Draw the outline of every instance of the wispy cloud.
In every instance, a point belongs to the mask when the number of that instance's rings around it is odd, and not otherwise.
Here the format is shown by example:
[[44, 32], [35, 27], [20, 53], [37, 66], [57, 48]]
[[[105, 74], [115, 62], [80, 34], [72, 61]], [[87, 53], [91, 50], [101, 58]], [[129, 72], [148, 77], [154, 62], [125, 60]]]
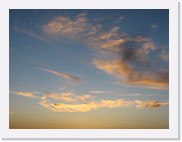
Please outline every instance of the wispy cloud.
[[97, 109], [102, 108], [114, 108], [122, 106], [122, 107], [126, 107], [131, 105], [131, 102], [129, 102], [122, 100], [114, 100], [116, 101], [108, 100], [102, 100], [98, 102], [91, 102], [83, 104], [58, 104], [60, 103], [56, 104], [52, 104], [52, 107], [58, 111], [56, 112], [86, 112], [88, 111]]
[[120, 27], [114, 26], [107, 30], [104, 30], [103, 24], [99, 23], [95, 24], [89, 21], [87, 17], [87, 14], [79, 14], [81, 15], [77, 15], [75, 18], [66, 16], [59, 16], [53, 19], [43, 26], [43, 29], [44, 33], [49, 35], [50, 36], [54, 36], [55, 38], [59, 37], [60, 38], [67, 38], [81, 42], [87, 45], [88, 46], [93, 46], [99, 48], [108, 49], [112, 49], [114, 50], [118, 48], [118, 46], [122, 44], [125, 40], [120, 32]]
[[[161, 71], [153, 71], [151, 72], [145, 67], [146, 72], [142, 72], [135, 70], [134, 66], [139, 66], [145, 65], [150, 66], [152, 61], [150, 55], [153, 51], [158, 50], [156, 45], [153, 40], [147, 37], [137, 35], [139, 36], [132, 37], [126, 33], [121, 32], [121, 27], [115, 26], [108, 27], [104, 27], [103, 21], [96, 17], [95, 19], [96, 23], [92, 22], [88, 17], [87, 13], [82, 13], [75, 16], [59, 16], [55, 17], [42, 25], [42, 33], [45, 37], [49, 37], [50, 40], [55, 39], [53, 40], [62, 41], [59, 39], [70, 39], [84, 44], [89, 47], [95, 47], [92, 49], [96, 50], [97, 55], [96, 56], [104, 60], [94, 60], [93, 63], [97, 68], [104, 71], [109, 74], [113, 75], [120, 79], [126, 85], [131, 85], [145, 88], [162, 89], [168, 89], [168, 71], [165, 72]], [[81, 82], [82, 80], [78, 77], [74, 75], [41, 68], [37, 68], [39, 69], [53, 74], [66, 79], [76, 82]], [[168, 61], [168, 54], [163, 52], [160, 56], [161, 60]], [[41, 36], [37, 36], [32, 32], [26, 32], [19, 30], [20, 31], [40, 39], [40, 40], [44, 40], [46, 38], [41, 39]], [[151, 27], [155, 29], [160, 26], [157, 24], [152, 24]], [[120, 14], [120, 22], [125, 18]], [[111, 16], [111, 15], [104, 17], [107, 18]], [[105, 61], [106, 58], [110, 61]]]
[[163, 49], [161, 55], [160, 53], [160, 58], [165, 61], [167, 61], [165, 62], [169, 61], [169, 53], [164, 50]]
[[11, 93], [22, 96], [32, 98], [37, 98], [39, 97], [34, 94], [36, 93], [28, 92], [21, 91], [19, 92], [12, 92], [11, 90]]
[[90, 101], [93, 97], [89, 95], [84, 95], [78, 96], [71, 92], [64, 92], [59, 94], [55, 93], [48, 93], [44, 96], [43, 97], [43, 98], [47, 98], [61, 101], [66, 102], [78, 102], [82, 101], [80, 102]]
[[20, 28], [16, 26], [14, 27], [14, 31], [25, 34], [39, 40], [47, 42], [52, 42], [52, 40], [45, 36], [46, 35], [36, 33], [36, 32], [29, 30], [25, 29], [27, 30], [23, 29]]
[[55, 18], [51, 21], [50, 21], [46, 24], [43, 27], [43, 31], [51, 36], [53, 36], [66, 37], [71, 39], [78, 40], [84, 39], [84, 40], [89, 38], [89, 36], [93, 35], [99, 30], [100, 26], [98, 25], [93, 25], [89, 23], [87, 18], [86, 15], [87, 14], [80, 14], [73, 18], [72, 18], [64, 16], [59, 16]]
[[59, 94], [55, 93], [48, 93], [41, 97], [41, 101], [39, 103], [40, 105], [49, 110], [56, 112], [86, 112], [102, 108], [110, 108], [127, 107], [131, 107], [133, 106], [141, 110], [147, 108], [155, 108], [163, 106], [169, 104], [165, 102], [151, 101], [145, 101], [145, 102], [138, 100], [128, 100], [128, 101], [124, 99], [109, 100], [101, 99], [96, 101], [96, 98], [90, 95], [77, 95], [72, 92], [64, 92]]
[[101, 45], [100, 47], [105, 49], [110, 48], [118, 47], [119, 46], [126, 41], [123, 39], [116, 39], [118, 40], [114, 40], [108, 41], [108, 42]]
[[168, 72], [147, 73], [141, 73], [137, 71], [133, 70], [133, 69], [130, 65], [125, 62], [121, 60], [108, 61], [100, 60], [96, 60], [96, 58], [93, 62], [94, 66], [99, 69], [105, 71], [105, 72], [114, 76], [120, 79], [122, 83], [133, 85], [138, 85], [142, 87], [143, 84], [145, 87], [157, 89], [167, 89], [168, 87]]
[[138, 109], [152, 108], [156, 108], [167, 105], [169, 103], [157, 101], [147, 101], [143, 102], [138, 100], [133, 101], [136, 103], [137, 110]]
[[151, 25], [151, 28], [155, 29], [159, 28], [159, 25], [155, 23]]
[[[168, 104], [167, 102], [159, 101], [150, 101], [130, 100], [121, 99], [111, 100], [107, 100], [103, 99], [99, 100], [96, 101], [96, 100], [95, 96], [87, 95], [76, 95], [76, 94], [72, 92], [52, 93], [47, 93], [41, 97], [36, 96], [35, 93], [29, 92], [22, 92], [24, 91], [16, 92], [10, 91], [11, 93], [22, 96], [30, 98], [33, 98], [40, 99], [39, 105], [40, 105], [49, 110], [55, 112], [86, 112], [102, 108], [111, 108], [126, 107], [130, 107], [135, 106], [136, 108], [141, 110], [147, 108], [156, 108], [167, 105]], [[98, 92], [96, 93], [100, 93], [102, 92]], [[136, 94], [137, 96], [139, 95], [137, 94]]]
[[93, 91], [89, 91], [89, 93], [98, 94], [104, 94], [108, 93], [108, 92], [100, 90], [91, 90]]
[[78, 77], [74, 75], [66, 73], [63, 73], [51, 70], [47, 69], [41, 68], [36, 67], [37, 69], [45, 71], [58, 76], [63, 78], [79, 83], [83, 81]]

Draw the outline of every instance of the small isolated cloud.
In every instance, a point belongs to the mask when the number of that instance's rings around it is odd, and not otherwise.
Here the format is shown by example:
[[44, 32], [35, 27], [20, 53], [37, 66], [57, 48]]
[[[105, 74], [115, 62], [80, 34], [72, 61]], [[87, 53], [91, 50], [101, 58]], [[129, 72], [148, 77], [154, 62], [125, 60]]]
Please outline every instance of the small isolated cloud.
[[126, 62], [122, 60], [115, 60], [111, 61], [97, 60], [96, 59], [93, 61], [93, 65], [97, 68], [104, 71], [105, 72], [114, 76], [121, 80], [124, 84], [133, 85], [139, 85], [140, 87], [164, 90], [168, 88], [168, 72], [164, 71], [163, 72], [149, 73], [144, 73], [136, 71]]
[[155, 29], [159, 28], [159, 25], [155, 23], [150, 26], [152, 27], [150, 28]]
[[21, 96], [32, 98], [37, 98], [37, 97], [34, 93], [30, 92], [25, 92], [21, 91], [19, 92], [15, 92], [13, 93]]
[[47, 69], [39, 68], [36, 67], [37, 69], [45, 71], [58, 76], [72, 81], [74, 82], [78, 82], [76, 83], [80, 82], [79, 83], [83, 81], [78, 77], [74, 75], [66, 73], [63, 73], [51, 70]]
[[133, 101], [136, 103], [136, 108], [141, 110], [147, 108], [156, 108], [167, 105], [169, 103], [157, 101], [147, 101], [143, 102], [138, 100]]

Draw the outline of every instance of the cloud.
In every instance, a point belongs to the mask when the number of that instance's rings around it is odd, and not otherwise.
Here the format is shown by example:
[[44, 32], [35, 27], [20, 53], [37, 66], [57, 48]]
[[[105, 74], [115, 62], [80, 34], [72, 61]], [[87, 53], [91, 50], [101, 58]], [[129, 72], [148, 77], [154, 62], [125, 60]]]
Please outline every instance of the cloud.
[[47, 42], [51, 42], [53, 40], [51, 40], [47, 37], [45, 35], [39, 34], [38, 33], [25, 29], [27, 30], [23, 29], [20, 28], [16, 26], [14, 27], [14, 31], [21, 33], [23, 33], [32, 37], [39, 40]]
[[108, 92], [100, 90], [92, 90], [94, 91], [89, 91], [90, 93], [97, 94], [103, 94], [108, 93]]
[[133, 96], [131, 97], [136, 96], [149, 96], [147, 95], [135, 94], [121, 94], [118, 96]]
[[74, 104], [60, 103], [48, 103], [47, 100], [42, 100], [39, 104], [46, 108], [55, 112], [85, 112], [101, 108], [111, 108], [122, 107], [120, 106], [125, 107], [129, 106], [133, 103], [132, 102], [128, 102], [124, 100], [113, 100], [115, 101], [109, 100], [101, 100], [97, 102], [96, 101], [82, 102], [78, 104], [79, 103]]
[[[108, 100], [103, 100], [103, 99], [96, 101], [90, 95], [86, 95], [78, 96], [73, 93], [63, 93], [59, 94], [49, 93], [49, 94], [42, 96], [40, 101], [39, 104], [45, 108], [54, 112], [86, 112], [102, 108], [110, 108], [127, 107], [136, 106], [136, 108], [141, 110], [147, 108], [155, 108], [163, 106], [168, 104], [166, 102], [148, 101], [144, 102], [137, 100], [132, 101], [130, 100], [128, 101], [124, 99]], [[56, 100], [57, 102], [54, 101]]]
[[160, 26], [159, 25], [155, 23], [156, 24], [152, 24], [151, 27], [152, 29], [156, 29]]
[[103, 49], [107, 48], [111, 48], [120, 46], [121, 44], [125, 42], [125, 40], [123, 39], [116, 39], [118, 40], [114, 40], [108, 41], [108, 42], [103, 44], [102, 46], [101, 44], [101, 48], [105, 48]]
[[130, 103], [132, 102], [127, 102], [123, 100], [114, 100], [116, 101], [108, 100], [102, 100], [98, 102], [91, 102], [84, 104], [76, 104], [72, 105], [68, 104], [53, 104], [53, 107], [59, 112], [86, 112], [88, 111], [97, 109], [102, 108], [114, 108], [119, 107], [123, 106], [121, 107], [126, 107], [132, 104]]
[[156, 50], [156, 46], [154, 42], [151, 39], [140, 36], [135, 37], [129, 38], [125, 41], [125, 42], [123, 46], [121, 46], [122, 49], [120, 53], [121, 55], [122, 60], [128, 62], [145, 62], [149, 61], [148, 56], [151, 52], [152, 51]]
[[168, 87], [168, 72], [164, 71], [153, 73], [144, 73], [133, 70], [133, 68], [128, 64], [124, 61], [120, 60], [109, 61], [99, 60], [94, 59], [96, 60], [93, 60], [93, 65], [97, 68], [120, 79], [123, 83], [131, 85], [139, 85], [140, 87], [144, 87], [156, 89], [167, 89]]
[[45, 71], [53, 74], [66, 79], [79, 83], [83, 81], [78, 77], [71, 74], [63, 73], [51, 70], [47, 69], [39, 68], [36, 67], [37, 69]]
[[141, 110], [147, 108], [156, 108], [167, 105], [169, 103], [157, 101], [147, 101], [143, 102], [138, 100], [134, 100], [134, 101], [136, 104], [136, 108]]
[[111, 30], [100, 34], [101, 35], [98, 35], [97, 39], [100, 40], [109, 40], [117, 37], [118, 35], [119, 37], [120, 32], [119, 34], [119, 29], [121, 28], [117, 27], [113, 27]]
[[26, 97], [33, 98], [37, 98], [37, 97], [34, 93], [30, 92], [25, 92], [22, 91], [18, 92], [12, 92], [15, 94]]
[[[113, 75], [120, 79], [126, 85], [138, 86], [145, 88], [164, 89], [168, 89], [168, 72], [155, 71], [154, 73], [150, 73], [148, 67], [152, 64], [151, 56], [150, 55], [153, 50], [158, 50], [156, 45], [152, 39], [142, 36], [138, 36], [132, 37], [127, 34], [121, 31], [121, 27], [115, 26], [110, 27], [106, 27], [102, 20], [101, 21], [99, 17], [95, 17], [96, 21], [89, 19], [87, 13], [82, 13], [75, 16], [58, 16], [53, 18], [46, 23], [42, 27], [42, 33], [51, 40], [53, 39], [59, 41], [66, 39], [70, 39], [84, 44], [89, 47], [95, 47], [91, 49], [96, 49], [96, 56], [104, 60], [94, 60], [93, 64], [99, 69], [104, 71], [109, 74]], [[78, 77], [71, 74], [63, 73], [47, 69], [40, 68], [39, 69], [56, 75], [63, 78], [76, 82], [81, 82], [82, 80]], [[167, 61], [167, 54], [161, 53], [160, 58]], [[148, 70], [149, 71], [143, 72], [137, 71], [132, 67], [136, 67], [140, 69]], [[157, 24], [153, 24], [152, 27], [157, 29], [158, 25]], [[113, 18], [112, 15], [109, 15], [104, 18]], [[122, 21], [124, 16], [119, 15]], [[103, 61], [106, 59], [111, 61]], [[31, 35], [31, 31], [29, 34]]]
[[82, 101], [81, 102], [89, 101], [94, 97], [92, 97], [89, 95], [84, 95], [78, 96], [71, 92], [64, 92], [59, 94], [55, 93], [47, 93], [47, 95], [42, 97], [42, 99], [46, 99], [48, 98], [61, 101], [68, 102], [78, 102]]
[[88, 14], [84, 13], [81, 13], [83, 14], [77, 15], [77, 16], [73, 18], [65, 16], [59, 16], [53, 19], [43, 26], [43, 31], [48, 34], [52, 36], [56, 36], [65, 37], [76, 40], [82, 40], [87, 38], [88, 40], [89, 36], [96, 34], [95, 33], [99, 31], [100, 26], [98, 25], [93, 25], [89, 23], [87, 18], [86, 15]]
[[160, 53], [160, 58], [164, 61], [168, 62], [169, 60], [169, 53], [168, 53], [164, 50], [163, 49], [161, 55]]
[[87, 14], [83, 14], [77, 15], [76, 17], [60, 16], [59, 16], [53, 19], [43, 26], [43, 32], [48, 35], [52, 37], [52, 36], [56, 38], [69, 38], [69, 39], [78, 41], [85, 44], [90, 47], [98, 47], [96, 48], [115, 50], [123, 43], [125, 42], [125, 39], [121, 37], [123, 36], [120, 31], [120, 27], [114, 26], [106, 30], [103, 24], [99, 24], [99, 22], [96, 24], [90, 22], [87, 17]]

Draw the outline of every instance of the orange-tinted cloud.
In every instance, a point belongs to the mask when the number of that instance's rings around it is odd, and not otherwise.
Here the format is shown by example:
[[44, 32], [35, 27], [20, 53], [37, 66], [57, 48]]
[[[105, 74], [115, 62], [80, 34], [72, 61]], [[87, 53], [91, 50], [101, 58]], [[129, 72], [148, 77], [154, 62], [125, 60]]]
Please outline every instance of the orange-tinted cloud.
[[147, 101], [143, 102], [138, 100], [133, 101], [136, 103], [136, 108], [139, 109], [152, 108], [156, 108], [167, 105], [169, 103], [157, 101]]
[[[41, 105], [45, 108], [54, 112], [86, 112], [102, 108], [110, 108], [127, 107], [136, 106], [136, 108], [141, 110], [147, 108], [157, 108], [169, 104], [165, 102], [151, 101], [145, 101], [145, 102], [137, 100], [132, 101], [130, 100], [128, 101], [124, 99], [108, 100], [104, 100], [94, 101], [92, 97], [88, 95], [78, 96], [71, 94], [65, 94], [67, 95], [65, 99], [65, 97], [63, 94], [59, 95], [52, 94], [48, 94], [41, 97], [41, 101], [38, 103]], [[59, 103], [52, 103], [54, 102], [49, 99], [54, 99]]]
[[112, 40], [105, 43], [101, 45], [101, 48], [108, 49], [106, 48], [111, 48], [120, 46], [121, 44], [125, 42], [125, 40], [123, 39], [118, 39], [116, 40]]
[[40, 68], [36, 68], [47, 72], [48, 72], [63, 78], [76, 82], [82, 82], [82, 80], [78, 77], [71, 74], [63, 73], [51, 70], [47, 69]]
[[21, 91], [19, 92], [15, 92], [13, 93], [21, 96], [32, 98], [37, 98], [37, 97], [34, 93], [30, 92], [25, 92]]
[[120, 60], [109, 61], [99, 60], [94, 60], [93, 63], [95, 66], [97, 68], [106, 72], [107, 73], [112, 75], [120, 79], [123, 83], [133, 85], [138, 85], [142, 87], [142, 86], [146, 88], [146, 87], [156, 89], [167, 89], [168, 87], [168, 72], [147, 73], [143, 73], [133, 70], [133, 68], [128, 64], [124, 61]]
[[64, 92], [59, 94], [55, 93], [49, 93], [46, 95], [42, 97], [42, 99], [46, 99], [48, 98], [57, 100], [67, 102], [81, 102], [79, 101], [83, 102], [91, 100], [93, 98], [89, 95], [83, 95], [79, 96], [74, 94], [75, 93], [69, 92]]
[[76, 17], [71, 19], [70, 17], [63, 16], [59, 16], [55, 18], [51, 21], [50, 21], [43, 27], [43, 31], [48, 34], [51, 35], [56, 36], [54, 35], [66, 37], [76, 40], [81, 40], [81, 38], [85, 38], [94, 34], [99, 30], [99, 25], [93, 25], [89, 23], [87, 19], [86, 14], [81, 14], [77, 16]]
[[98, 102], [91, 102], [83, 104], [53, 104], [54, 108], [57, 109], [58, 112], [66, 111], [67, 112], [85, 112], [96, 109], [103, 108], [111, 108], [122, 107], [120, 106], [125, 107], [129, 106], [133, 103], [132, 102], [128, 102], [123, 100], [117, 100], [113, 101], [109, 100], [102, 100]]
[[86, 102], [82, 103], [84, 102], [77, 104], [78, 103], [74, 104], [60, 103], [47, 103], [47, 101], [43, 100], [45, 101], [40, 101], [42, 102], [38, 103], [46, 108], [56, 112], [85, 112], [96, 109], [103, 108], [111, 108], [122, 107], [120, 106], [125, 107], [127, 107], [133, 104], [133, 102], [128, 102], [124, 100], [113, 100], [115, 101], [109, 100], [101, 100], [97, 102], [95, 101]]
[[136, 106], [137, 109], [154, 108], [160, 107], [169, 104], [165, 102], [151, 101], [143, 101], [145, 102], [138, 100], [128, 100], [128, 101], [124, 99], [108, 100], [101, 99], [96, 101], [96, 99], [94, 96], [88, 95], [77, 95], [72, 92], [64, 92], [59, 94], [53, 93], [49, 93], [41, 97], [41, 99], [39, 103], [40, 105], [49, 110], [56, 112], [86, 112], [102, 108], [112, 108], [125, 107], [129, 107]]
[[92, 46], [103, 49], [109, 49], [114, 50], [124, 42], [126, 41], [124, 40], [126, 39], [122, 38], [122, 35], [120, 31], [119, 33], [120, 27], [115, 26], [110, 29], [106, 30], [103, 29], [103, 25], [101, 24], [94, 24], [88, 21], [87, 16], [87, 14], [81, 14], [73, 18], [72, 18], [64, 16], [59, 16], [50, 21], [42, 27], [44, 32], [45, 33], [51, 36], [68, 38], [74, 40], [78, 41], [87, 45], [88, 46]]

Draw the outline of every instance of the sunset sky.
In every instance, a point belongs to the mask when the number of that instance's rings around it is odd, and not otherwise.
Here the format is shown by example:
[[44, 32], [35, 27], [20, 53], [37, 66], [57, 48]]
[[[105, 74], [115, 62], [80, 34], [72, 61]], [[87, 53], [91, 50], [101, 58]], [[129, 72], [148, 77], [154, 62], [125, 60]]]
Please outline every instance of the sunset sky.
[[17, 10], [9, 10], [9, 28], [10, 38], [9, 42], [10, 68], [9, 72], [10, 82], [9, 107], [10, 128], [15, 129], [165, 129], [169, 128], [169, 87], [169, 20], [168, 10], [102, 10]]

